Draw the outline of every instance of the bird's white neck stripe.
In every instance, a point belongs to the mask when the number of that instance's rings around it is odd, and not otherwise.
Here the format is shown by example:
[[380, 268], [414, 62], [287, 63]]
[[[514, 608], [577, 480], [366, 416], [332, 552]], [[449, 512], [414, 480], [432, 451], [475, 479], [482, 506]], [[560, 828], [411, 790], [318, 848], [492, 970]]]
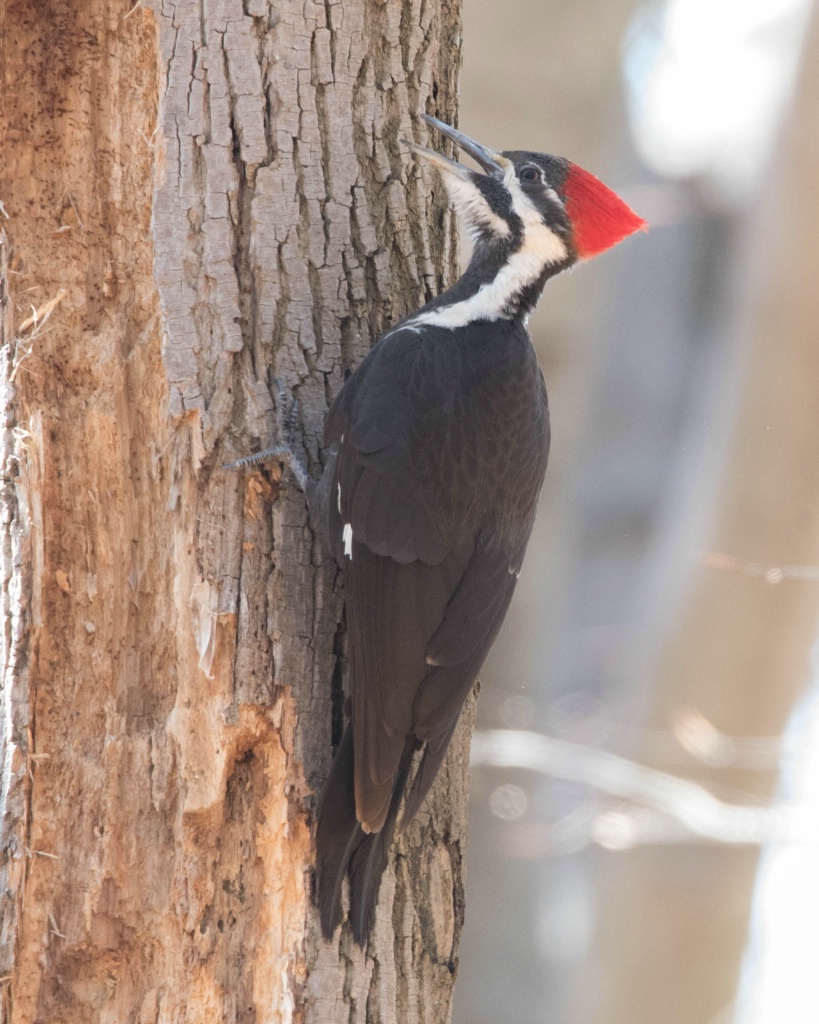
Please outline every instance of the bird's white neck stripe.
[[541, 275], [547, 263], [559, 262], [566, 254], [565, 246], [556, 236], [549, 232], [554, 242], [551, 259], [544, 261], [542, 251], [533, 251], [523, 248], [512, 255], [493, 280], [482, 285], [475, 294], [459, 302], [421, 314], [410, 321], [411, 326], [426, 324], [452, 328], [458, 328], [478, 319], [491, 321], [514, 316], [514, 301], [524, 289], [535, 282]]
[[462, 327], [476, 320], [495, 320], [512, 317], [515, 313], [515, 301], [522, 292], [540, 278], [547, 266], [561, 262], [566, 258], [567, 250], [564, 241], [540, 220], [537, 224], [528, 226], [521, 248], [512, 254], [493, 280], [482, 285], [475, 294], [459, 302], [423, 313], [412, 319], [406, 326], [426, 324], [452, 328]]
[[[519, 298], [525, 289], [537, 282], [547, 267], [563, 262], [568, 254], [566, 242], [545, 223], [541, 214], [521, 187], [511, 164], [503, 182], [512, 198], [512, 208], [523, 224], [523, 239], [520, 248], [513, 252], [492, 280], [483, 284], [469, 298], [419, 314], [405, 323], [406, 328], [415, 329], [426, 324], [451, 328], [463, 327], [474, 321], [509, 319], [519, 311]], [[507, 238], [512, 234], [507, 223], [491, 210], [486, 200], [477, 189], [467, 187], [461, 179], [447, 175], [445, 179], [456, 209], [468, 226], [475, 228], [480, 235], [480, 228], [487, 228], [497, 236]], [[554, 201], [561, 206], [558, 195], [551, 190]]]

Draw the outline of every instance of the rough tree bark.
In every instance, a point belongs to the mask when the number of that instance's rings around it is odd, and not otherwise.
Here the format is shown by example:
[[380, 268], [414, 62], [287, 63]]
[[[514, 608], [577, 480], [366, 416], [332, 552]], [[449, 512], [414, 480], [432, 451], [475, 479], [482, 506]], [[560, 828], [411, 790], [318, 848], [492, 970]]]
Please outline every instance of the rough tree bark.
[[461, 926], [467, 722], [426, 811], [405, 835], [383, 888], [378, 924], [366, 954], [344, 932], [322, 944], [311, 902], [311, 819], [343, 715], [344, 639], [336, 571], [308, 526], [303, 497], [277, 467], [227, 474], [218, 465], [271, 442], [286, 404], [297, 398], [304, 457], [315, 475], [320, 470], [322, 417], [345, 376], [385, 325], [444, 285], [456, 265], [451, 222], [432, 180], [399, 153], [399, 137], [426, 137], [415, 115], [423, 109], [452, 121], [460, 56], [458, 0], [176, 0], [6, 0], [0, 8], [3, 264], [3, 442], [2, 858], [0, 862], [0, 992], [7, 1022], [447, 1021]]

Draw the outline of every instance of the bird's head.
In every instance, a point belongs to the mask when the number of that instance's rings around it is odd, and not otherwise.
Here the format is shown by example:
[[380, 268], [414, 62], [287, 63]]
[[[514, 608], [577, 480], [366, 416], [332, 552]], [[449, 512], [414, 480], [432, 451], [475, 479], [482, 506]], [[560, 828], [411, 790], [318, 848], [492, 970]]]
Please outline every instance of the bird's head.
[[456, 210], [477, 248], [500, 246], [509, 252], [525, 254], [557, 272], [580, 259], [588, 259], [610, 248], [635, 231], [646, 228], [646, 222], [632, 211], [616, 194], [593, 175], [565, 158], [540, 153], [520, 151], [494, 152], [434, 117], [422, 115], [425, 121], [449, 138], [478, 163], [481, 171], [473, 170], [430, 149], [410, 142], [405, 143], [414, 153], [430, 162], [440, 173]]

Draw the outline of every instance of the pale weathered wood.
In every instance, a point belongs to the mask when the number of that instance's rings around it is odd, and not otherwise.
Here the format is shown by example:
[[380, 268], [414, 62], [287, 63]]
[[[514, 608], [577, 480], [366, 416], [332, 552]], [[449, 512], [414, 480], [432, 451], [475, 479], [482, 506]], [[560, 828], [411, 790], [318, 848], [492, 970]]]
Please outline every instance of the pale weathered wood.
[[[321, 943], [311, 901], [311, 819], [341, 713], [344, 642], [336, 571], [310, 530], [303, 497], [278, 467], [226, 474], [219, 464], [270, 442], [295, 399], [303, 454], [314, 475], [320, 471], [322, 422], [328, 403], [381, 329], [451, 278], [455, 259], [451, 220], [431, 178], [399, 151], [400, 136], [425, 138], [418, 111], [453, 117], [460, 52], [459, 5], [442, 0], [311, 2], [252, 0], [158, 0], [140, 3], [7, 0], [0, 14], [0, 54], [4, 68], [0, 197], [5, 205], [4, 434], [3, 517], [3, 858], [0, 862], [0, 969], [4, 1019], [10, 1022], [447, 1021], [461, 926], [467, 738], [462, 728], [439, 784], [386, 877], [376, 932], [365, 955], [343, 931], [332, 944]], [[23, 322], [65, 290], [47, 322]]]

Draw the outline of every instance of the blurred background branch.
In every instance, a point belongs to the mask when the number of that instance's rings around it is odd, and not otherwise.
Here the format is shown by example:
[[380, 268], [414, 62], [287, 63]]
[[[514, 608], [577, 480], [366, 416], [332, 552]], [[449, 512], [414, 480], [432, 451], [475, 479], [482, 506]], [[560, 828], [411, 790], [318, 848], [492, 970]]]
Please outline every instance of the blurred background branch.
[[[801, 807], [781, 804], [765, 807], [728, 803], [718, 799], [702, 786], [605, 751], [528, 731], [510, 730], [476, 731], [472, 738], [471, 765], [523, 769], [595, 789], [600, 793], [626, 800], [658, 813], [650, 816], [635, 810], [601, 811], [590, 834], [600, 845], [610, 849], [625, 849], [642, 842], [679, 841], [694, 837], [719, 843], [734, 844], [796, 843], [819, 844], [819, 820]], [[674, 830], [672, 822], [682, 827]]]

